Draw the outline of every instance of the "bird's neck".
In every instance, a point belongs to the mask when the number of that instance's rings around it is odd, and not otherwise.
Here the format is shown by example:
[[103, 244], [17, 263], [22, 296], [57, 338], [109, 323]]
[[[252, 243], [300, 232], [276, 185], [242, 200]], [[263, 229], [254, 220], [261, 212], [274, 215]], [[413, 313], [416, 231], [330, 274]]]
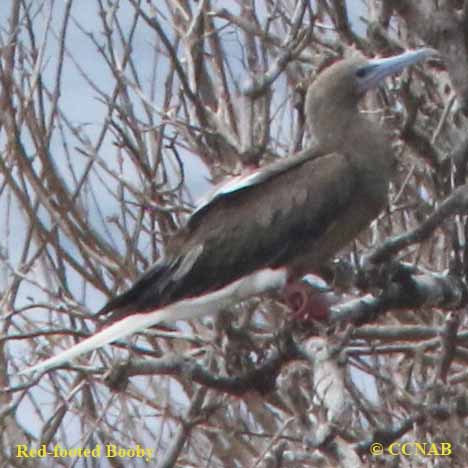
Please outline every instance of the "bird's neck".
[[362, 114], [357, 114], [352, 122], [350, 122], [346, 133], [346, 142], [340, 151], [348, 156], [350, 163], [360, 170], [388, 180], [394, 167], [394, 156], [391, 143], [391, 139], [385, 129], [376, 122], [366, 117]]
[[359, 112], [357, 106], [344, 106], [340, 108], [334, 108], [330, 106], [326, 106], [316, 113], [314, 120], [310, 126], [323, 152], [336, 152], [344, 154], [349, 158], [351, 164], [357, 168], [366, 172], [371, 171], [383, 176], [388, 177], [393, 166], [393, 153], [391, 147], [391, 141], [387, 133], [378, 123]]
[[328, 103], [321, 99], [316, 101], [311, 101], [309, 105], [310, 109], [308, 125], [318, 143], [324, 153], [339, 152], [345, 147], [350, 123], [353, 123], [354, 112], [357, 112], [357, 109], [349, 109], [346, 105], [341, 108], [337, 107]]

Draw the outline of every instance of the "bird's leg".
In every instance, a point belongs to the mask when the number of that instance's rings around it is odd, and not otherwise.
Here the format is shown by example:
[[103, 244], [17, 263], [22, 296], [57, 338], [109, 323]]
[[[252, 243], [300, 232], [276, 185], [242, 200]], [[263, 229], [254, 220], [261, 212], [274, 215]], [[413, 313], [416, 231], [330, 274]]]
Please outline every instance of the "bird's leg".
[[324, 293], [318, 290], [305, 281], [301, 280], [297, 281], [288, 281], [283, 290], [283, 296], [286, 303], [292, 311], [292, 317], [298, 319], [306, 321], [314, 319], [316, 320], [323, 321], [327, 319], [329, 314], [329, 305], [326, 297]]

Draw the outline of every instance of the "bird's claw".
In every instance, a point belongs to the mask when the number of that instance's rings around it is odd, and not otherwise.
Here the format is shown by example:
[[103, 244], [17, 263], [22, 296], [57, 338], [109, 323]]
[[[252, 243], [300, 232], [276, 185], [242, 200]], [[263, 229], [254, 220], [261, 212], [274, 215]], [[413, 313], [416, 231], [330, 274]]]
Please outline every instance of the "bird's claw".
[[304, 321], [317, 320], [322, 321], [327, 320], [329, 313], [329, 305], [324, 294], [317, 291], [313, 288], [303, 282], [287, 284], [284, 291], [285, 302], [291, 310], [291, 314], [292, 318]]

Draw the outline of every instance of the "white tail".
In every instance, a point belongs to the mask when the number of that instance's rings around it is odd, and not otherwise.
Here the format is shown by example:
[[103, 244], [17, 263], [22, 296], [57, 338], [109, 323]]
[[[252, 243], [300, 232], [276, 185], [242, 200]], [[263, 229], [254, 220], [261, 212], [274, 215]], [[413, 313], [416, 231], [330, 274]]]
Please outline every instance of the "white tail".
[[158, 312], [154, 312], [146, 314], [140, 314], [129, 316], [119, 321], [104, 329], [96, 334], [73, 346], [71, 348], [36, 365], [22, 370], [19, 375], [38, 371], [42, 372], [62, 365], [81, 355], [99, 348], [111, 342], [122, 338], [156, 324], [163, 320], [163, 309]]
[[79, 356], [99, 348], [116, 340], [124, 338], [131, 334], [138, 332], [162, 322], [173, 322], [179, 320], [193, 319], [205, 315], [214, 313], [232, 303], [238, 302], [253, 295], [262, 293], [272, 289], [283, 287], [286, 282], [287, 272], [282, 269], [275, 270], [264, 269], [240, 279], [221, 289], [199, 297], [183, 300], [152, 312], [134, 314], [118, 321], [108, 327], [61, 353], [35, 365], [22, 370], [19, 374], [26, 374], [38, 371], [43, 372], [62, 365]]

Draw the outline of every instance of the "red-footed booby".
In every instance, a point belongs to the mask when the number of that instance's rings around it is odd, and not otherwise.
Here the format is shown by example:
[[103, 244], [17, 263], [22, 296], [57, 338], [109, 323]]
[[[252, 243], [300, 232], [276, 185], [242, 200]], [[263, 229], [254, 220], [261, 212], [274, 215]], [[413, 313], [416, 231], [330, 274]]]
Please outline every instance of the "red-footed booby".
[[368, 60], [363, 57], [355, 57], [337, 62], [321, 72], [308, 89], [305, 108], [308, 126], [318, 142], [320, 157], [293, 157], [264, 167], [249, 175], [233, 179], [215, 191], [205, 203], [198, 207], [168, 247], [166, 258], [147, 271], [125, 292], [111, 300], [97, 314], [108, 317], [110, 325], [62, 353], [26, 369], [22, 372], [45, 371], [62, 365], [82, 354], [162, 322], [191, 319], [216, 312], [223, 308], [258, 294], [285, 287], [289, 282], [317, 269], [358, 235], [380, 212], [386, 204], [389, 181], [392, 172], [393, 158], [390, 142], [383, 130], [359, 111], [358, 104], [363, 95], [385, 78], [434, 54], [433, 49], [419, 49], [388, 58]]

